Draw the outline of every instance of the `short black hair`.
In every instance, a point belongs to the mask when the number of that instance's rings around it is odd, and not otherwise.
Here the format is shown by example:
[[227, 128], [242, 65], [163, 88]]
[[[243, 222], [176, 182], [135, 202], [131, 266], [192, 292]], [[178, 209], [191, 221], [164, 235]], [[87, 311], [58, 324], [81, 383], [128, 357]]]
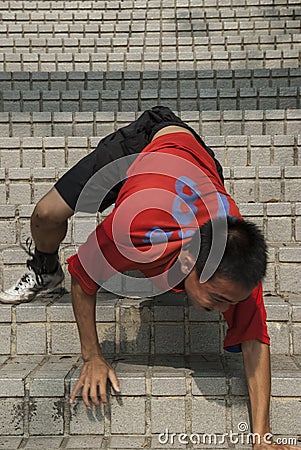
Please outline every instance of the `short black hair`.
[[[217, 267], [213, 272], [213, 276], [219, 276], [223, 277], [248, 288], [254, 288], [264, 277], [266, 273], [267, 255], [267, 246], [263, 235], [257, 225], [251, 222], [231, 217], [225, 218], [218, 218], [210, 220], [200, 227], [198, 231], [195, 233], [187, 247], [190, 253], [196, 258], [196, 262], [195, 266], [198, 276], [200, 276], [208, 258], [212, 243], [213, 225], [215, 233], [224, 235], [225, 249], [220, 262], [216, 263]], [[210, 264], [214, 264], [214, 254]]]

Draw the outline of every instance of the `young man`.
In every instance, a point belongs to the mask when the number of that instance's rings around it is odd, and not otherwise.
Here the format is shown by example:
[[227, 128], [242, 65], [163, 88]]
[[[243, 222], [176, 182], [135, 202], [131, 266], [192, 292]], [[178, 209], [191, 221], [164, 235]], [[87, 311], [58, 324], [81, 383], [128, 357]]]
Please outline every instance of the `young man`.
[[[269, 432], [270, 369], [269, 338], [265, 321], [266, 315], [263, 303], [261, 281], [265, 274], [266, 260], [266, 248], [263, 237], [255, 225], [242, 220], [237, 207], [224, 188], [221, 169], [213, 154], [197, 135], [167, 109], [155, 108], [130, 125], [102, 141], [94, 154], [88, 156], [66, 174], [37, 206], [32, 218], [32, 231], [36, 249], [33, 259], [28, 263], [29, 269], [17, 286], [3, 295], [4, 301], [18, 302], [29, 299], [35, 292], [50, 288], [48, 282], [57, 277], [55, 284], [60, 278], [57, 257], [57, 249], [66, 232], [66, 219], [72, 215], [83, 196], [84, 211], [90, 195], [85, 195], [85, 183], [106, 164], [120, 157], [138, 153], [135, 160], [131, 159], [124, 184], [120, 180], [126, 175], [122, 173], [116, 179], [118, 186], [106, 191], [113, 184], [111, 179], [102, 184], [96, 180], [91, 190], [104, 199], [98, 209], [103, 210], [114, 201], [116, 205], [113, 211], [69, 260], [69, 271], [72, 276], [72, 301], [79, 332], [84, 363], [80, 377], [71, 395], [72, 403], [81, 387], [84, 403], [90, 409], [89, 396], [95, 405], [99, 405], [98, 390], [103, 403], [107, 403], [106, 386], [108, 377], [115, 391], [119, 391], [118, 379], [113, 369], [105, 360], [100, 350], [96, 329], [95, 315], [96, 293], [100, 285], [116, 273], [139, 268], [161, 290], [186, 291], [196, 309], [217, 310], [223, 313], [229, 325], [224, 347], [230, 351], [242, 351], [251, 402], [253, 431], [262, 435]], [[255, 444], [255, 449], [271, 448], [267, 443]], [[275, 445], [276, 449], [291, 449], [295, 447]], [[113, 178], [120, 168], [118, 164], [117, 171], [113, 171]]]

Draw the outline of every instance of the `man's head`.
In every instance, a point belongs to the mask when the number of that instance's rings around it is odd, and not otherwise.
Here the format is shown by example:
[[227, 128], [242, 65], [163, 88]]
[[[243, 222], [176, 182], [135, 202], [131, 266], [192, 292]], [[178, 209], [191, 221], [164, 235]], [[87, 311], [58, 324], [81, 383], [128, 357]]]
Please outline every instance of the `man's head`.
[[[195, 234], [180, 257], [181, 269], [187, 276], [184, 282], [186, 291], [196, 309], [218, 310], [224, 312], [233, 304], [245, 300], [260, 281], [264, 278], [266, 271], [267, 249], [263, 235], [256, 225], [250, 222], [232, 218], [227, 218], [227, 228], [223, 219], [217, 218], [204, 224]], [[217, 267], [213, 275], [208, 281], [201, 283], [199, 279], [208, 257], [212, 244], [213, 226], [216, 233], [224, 233], [226, 245], [221, 261], [217, 263]]]

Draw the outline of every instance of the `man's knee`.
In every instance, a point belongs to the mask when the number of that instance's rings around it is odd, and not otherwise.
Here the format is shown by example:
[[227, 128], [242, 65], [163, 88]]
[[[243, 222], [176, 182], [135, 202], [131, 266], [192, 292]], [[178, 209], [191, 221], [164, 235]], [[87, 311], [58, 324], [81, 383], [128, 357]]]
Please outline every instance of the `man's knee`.
[[47, 202], [48, 201], [40, 200], [35, 207], [31, 217], [32, 222], [35, 223], [43, 224], [48, 225], [52, 224], [53, 225], [57, 224], [58, 226], [65, 221], [57, 215], [57, 214], [50, 206]]
[[73, 210], [66, 204], [62, 198], [54, 188], [40, 200], [36, 205], [32, 214], [31, 218], [31, 222], [43, 225], [43, 224], [53, 226], [59, 226], [64, 223], [73, 214]]

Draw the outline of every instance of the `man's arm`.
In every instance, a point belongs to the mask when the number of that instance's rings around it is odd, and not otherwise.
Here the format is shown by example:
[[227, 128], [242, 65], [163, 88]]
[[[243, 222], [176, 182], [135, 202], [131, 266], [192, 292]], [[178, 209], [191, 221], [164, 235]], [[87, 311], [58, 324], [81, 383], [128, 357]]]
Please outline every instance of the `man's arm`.
[[270, 355], [269, 346], [260, 342], [259, 340], [250, 340], [242, 343], [242, 347], [244, 366], [248, 387], [251, 405], [252, 421], [253, 433], [259, 433], [262, 437], [266, 433], [270, 432], [269, 412], [270, 406], [271, 384]]
[[107, 379], [109, 378], [115, 391], [120, 392], [119, 383], [114, 370], [105, 360], [102, 353], [99, 345], [96, 327], [95, 311], [96, 301], [96, 294], [90, 295], [85, 293], [76, 279], [72, 276], [72, 281], [71, 288], [73, 309], [78, 328], [80, 338], [82, 355], [84, 363], [79, 379], [72, 392], [70, 398], [70, 403], [72, 403], [81, 387], [83, 400], [87, 407], [91, 408], [88, 397], [90, 391], [90, 396], [94, 405], [99, 405], [98, 395], [97, 391], [99, 386], [101, 400], [105, 404], [107, 403], [106, 388]]
[[269, 412], [270, 406], [271, 384], [270, 353], [269, 346], [255, 339], [255, 340], [246, 341], [242, 343], [242, 348], [245, 372], [247, 381], [251, 405], [252, 423], [252, 433], [258, 433], [261, 437], [261, 443], [253, 445], [255, 450], [269, 450], [273, 449], [278, 450], [291, 450], [298, 449], [299, 447], [287, 445], [281, 445], [265, 443], [263, 438], [266, 433], [270, 433], [270, 416]]

